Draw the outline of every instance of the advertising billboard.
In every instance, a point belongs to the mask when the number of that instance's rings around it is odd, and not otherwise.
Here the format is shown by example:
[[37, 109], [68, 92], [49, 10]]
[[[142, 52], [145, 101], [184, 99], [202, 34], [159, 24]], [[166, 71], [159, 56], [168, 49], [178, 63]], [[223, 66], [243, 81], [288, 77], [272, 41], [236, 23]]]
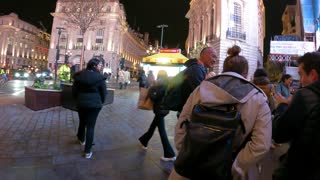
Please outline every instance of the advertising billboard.
[[316, 51], [315, 50], [315, 46], [314, 42], [296, 41], [271, 41], [270, 44], [270, 54], [279, 54], [294, 55], [298, 55], [300, 56], [308, 52]]

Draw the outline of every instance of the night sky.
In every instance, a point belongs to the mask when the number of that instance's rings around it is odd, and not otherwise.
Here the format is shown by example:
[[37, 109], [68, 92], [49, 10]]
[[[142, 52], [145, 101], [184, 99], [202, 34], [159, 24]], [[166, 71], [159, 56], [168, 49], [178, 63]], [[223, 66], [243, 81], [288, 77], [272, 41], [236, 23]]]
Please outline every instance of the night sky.
[[[167, 24], [169, 27], [164, 29], [164, 34], [163, 45], [172, 48], [177, 47], [184, 49], [188, 31], [188, 22], [185, 16], [189, 8], [189, 0], [119, 0], [124, 5], [127, 16], [127, 20], [130, 26], [135, 29], [140, 31], [142, 33], [149, 32], [151, 40], [158, 39], [160, 44], [161, 29], [156, 28], [157, 25], [163, 24]], [[41, 21], [47, 29], [47, 32], [51, 33], [52, 17], [49, 13], [55, 11], [56, 0], [0, 0], [0, 15], [9, 14], [10, 12], [14, 12], [18, 14], [20, 18], [40, 28], [39, 22]], [[280, 17], [269, 17], [273, 19], [270, 23], [268, 31], [272, 34], [276, 34], [281, 33], [281, 21]], [[270, 2], [272, 10], [273, 9], [279, 10], [279, 1], [264, 0]], [[282, 5], [294, 0], [282, 0], [281, 3]], [[277, 14], [283, 14], [281, 13], [271, 13], [272, 15]]]

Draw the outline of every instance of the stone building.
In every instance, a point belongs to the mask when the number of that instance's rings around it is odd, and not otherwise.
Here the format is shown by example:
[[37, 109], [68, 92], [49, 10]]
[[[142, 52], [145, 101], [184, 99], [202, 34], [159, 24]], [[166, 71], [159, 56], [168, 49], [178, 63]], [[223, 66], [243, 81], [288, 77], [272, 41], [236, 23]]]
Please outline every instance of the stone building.
[[[102, 15], [95, 21], [93, 26], [88, 29], [84, 36], [79, 27], [76, 27], [69, 23], [63, 11], [66, 7], [65, 1], [58, 0], [56, 6], [55, 12], [51, 14], [54, 16], [53, 22], [49, 55], [49, 67], [54, 68], [55, 62], [58, 56], [58, 64], [62, 64], [67, 59], [74, 64], [80, 64], [81, 49], [85, 47], [84, 56], [84, 63], [85, 63], [94, 56], [102, 57], [105, 61], [105, 69], [109, 69], [115, 76], [119, 67], [120, 60], [124, 59], [125, 63], [125, 67], [131, 68], [133, 72], [139, 65], [142, 58], [145, 54], [147, 47], [147, 43], [144, 39], [143, 35], [136, 32], [130, 28], [126, 21], [126, 14], [123, 5], [117, 0], [107, 0], [104, 4], [102, 10]], [[58, 28], [63, 28], [60, 35], [59, 44], [60, 53], [57, 57], [57, 48], [58, 43], [59, 32]]]
[[191, 0], [190, 4], [190, 8], [185, 17], [189, 19], [189, 31], [188, 38], [186, 42], [186, 49], [188, 53], [196, 49], [199, 44], [204, 44], [213, 47], [217, 50], [219, 61], [215, 64], [214, 71], [217, 73], [221, 73], [224, 60], [227, 55], [227, 49], [235, 44], [241, 47], [242, 49], [241, 55], [245, 56], [249, 62], [249, 74], [248, 78], [250, 78], [257, 67], [262, 65], [263, 44], [264, 30], [265, 23], [264, 18], [265, 11], [262, 0]]
[[0, 16], [0, 65], [7, 68], [14, 69], [30, 66], [41, 68], [46, 68], [48, 63], [48, 51], [50, 39], [50, 35], [35, 26], [24, 21], [20, 19], [17, 14], [13, 13], [8, 15]]

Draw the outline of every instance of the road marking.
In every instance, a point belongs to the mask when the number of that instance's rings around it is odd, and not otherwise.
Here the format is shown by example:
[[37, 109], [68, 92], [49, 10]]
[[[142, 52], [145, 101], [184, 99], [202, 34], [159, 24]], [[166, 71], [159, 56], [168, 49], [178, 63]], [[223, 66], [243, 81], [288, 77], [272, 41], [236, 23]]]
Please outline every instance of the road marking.
[[12, 95], [17, 96], [21, 93], [25, 91], [26, 90], [20, 90], [22, 91], [18, 91], [12, 94]]

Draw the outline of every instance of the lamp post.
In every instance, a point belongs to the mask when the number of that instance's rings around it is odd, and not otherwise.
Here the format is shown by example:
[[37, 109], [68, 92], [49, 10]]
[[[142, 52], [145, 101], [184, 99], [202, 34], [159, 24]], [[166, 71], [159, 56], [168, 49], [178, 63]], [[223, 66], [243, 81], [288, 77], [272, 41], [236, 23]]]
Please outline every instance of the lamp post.
[[160, 46], [162, 49], [163, 35], [163, 29], [168, 27], [168, 25], [164, 24], [160, 25], [158, 25], [157, 28], [161, 28], [161, 37]]
[[56, 54], [55, 70], [55, 83], [57, 79], [57, 74], [58, 62], [59, 58], [60, 50], [59, 46], [60, 38], [61, 33], [64, 28], [60, 27], [55, 28], [58, 29], [58, 39], [56, 49], [57, 49]]

